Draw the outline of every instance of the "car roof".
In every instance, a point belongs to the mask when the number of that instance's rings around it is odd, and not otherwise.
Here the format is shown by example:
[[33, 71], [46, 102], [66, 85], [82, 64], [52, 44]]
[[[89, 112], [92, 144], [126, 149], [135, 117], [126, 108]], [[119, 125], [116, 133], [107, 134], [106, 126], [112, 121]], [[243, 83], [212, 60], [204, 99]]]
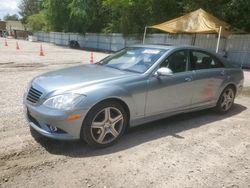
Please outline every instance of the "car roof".
[[130, 47], [136, 47], [151, 48], [155, 48], [168, 50], [177, 49], [186, 49], [184, 48], [188, 49], [203, 50], [211, 53], [212, 52], [207, 49], [201, 47], [189, 45], [180, 45], [164, 44], [136, 44], [138, 45], [133, 45]]
[[216, 57], [225, 64], [228, 64], [227, 60], [221, 55], [220, 54], [216, 54], [216, 53], [208, 49], [203, 48], [198, 46], [189, 45], [185, 45], [179, 44], [181, 45], [171, 44], [136, 44], [138, 45], [133, 45], [130, 47], [134, 47], [149, 48], [153, 48], [167, 50], [189, 49], [194, 50], [199, 50], [210, 53], [212, 55]]

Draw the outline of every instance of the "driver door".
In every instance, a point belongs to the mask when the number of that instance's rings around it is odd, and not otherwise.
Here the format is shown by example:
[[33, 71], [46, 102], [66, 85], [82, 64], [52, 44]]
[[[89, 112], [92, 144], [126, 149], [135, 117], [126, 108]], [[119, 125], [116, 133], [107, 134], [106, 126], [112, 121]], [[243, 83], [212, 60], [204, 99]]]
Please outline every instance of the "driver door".
[[145, 115], [147, 116], [154, 115], [158, 115], [162, 113], [173, 112], [182, 110], [190, 107], [193, 95], [193, 86], [194, 88], [193, 79], [193, 72], [189, 70], [189, 61], [188, 50], [181, 50], [173, 53], [169, 56], [160, 64], [159, 68], [166, 67], [172, 70], [173, 75], [167, 76], [157, 76], [153, 75], [149, 78], [148, 83], [148, 89]]

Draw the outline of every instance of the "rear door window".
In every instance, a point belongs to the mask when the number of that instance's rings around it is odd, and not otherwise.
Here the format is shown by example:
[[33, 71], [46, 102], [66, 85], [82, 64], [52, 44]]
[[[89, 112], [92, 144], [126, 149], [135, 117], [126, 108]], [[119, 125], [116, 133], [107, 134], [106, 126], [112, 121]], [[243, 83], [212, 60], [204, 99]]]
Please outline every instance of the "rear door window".
[[225, 66], [216, 58], [209, 54], [205, 52], [199, 51], [191, 51], [190, 54], [190, 60], [191, 70], [211, 69], [216, 68], [221, 68]]

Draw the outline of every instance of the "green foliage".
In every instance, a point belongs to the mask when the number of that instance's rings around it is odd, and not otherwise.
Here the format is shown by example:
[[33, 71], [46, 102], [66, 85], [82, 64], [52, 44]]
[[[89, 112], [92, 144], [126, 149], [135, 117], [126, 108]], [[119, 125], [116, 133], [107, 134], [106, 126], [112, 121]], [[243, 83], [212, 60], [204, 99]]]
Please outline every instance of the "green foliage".
[[89, 17], [90, 21], [89, 26], [87, 30], [89, 32], [101, 32], [109, 25], [110, 21], [110, 13], [109, 11], [110, 9], [103, 6], [102, 1], [103, 0], [92, 0], [88, 11], [90, 16]]
[[[54, 31], [75, 32], [83, 33], [88, 32], [120, 32], [126, 35], [131, 34], [142, 33], [145, 26], [148, 26], [156, 24], [169, 20], [200, 8], [202, 8], [219, 18], [227, 22], [236, 27], [245, 29], [246, 31], [250, 31], [250, 1], [248, 0], [195, 0], [182, 0], [178, 1], [172, 0], [22, 0], [20, 5], [21, 9], [21, 15], [27, 20], [28, 19], [29, 26], [36, 30], [38, 29]], [[38, 19], [42, 19], [39, 22]]]
[[46, 19], [48, 23], [48, 29], [52, 31], [61, 31], [65, 32], [69, 31], [69, 19], [70, 17], [69, 12], [68, 5], [70, 2], [70, 0], [44, 0], [43, 3], [44, 10]]
[[233, 26], [244, 30], [249, 32], [250, 30], [250, 1], [248, 0], [216, 0], [218, 1], [213, 0], [209, 0], [205, 1], [201, 0], [182, 0], [181, 5], [186, 13], [195, 10], [199, 8], [202, 8], [220, 19], [221, 19], [227, 22]]
[[36, 14], [34, 14], [28, 17], [27, 20], [27, 24], [26, 24], [28, 28], [32, 29], [32, 31], [48, 31], [46, 19], [44, 12], [41, 11], [40, 13]]
[[84, 33], [88, 31], [93, 32], [100, 32], [105, 22], [104, 18], [106, 17], [103, 14], [100, 0], [44, 0], [43, 5], [46, 17], [48, 24], [50, 30], [54, 31], [75, 32]]
[[[71, 26], [69, 30], [75, 31], [77, 32], [86, 31], [86, 27], [90, 24], [88, 23], [89, 21], [87, 15], [88, 17], [87, 11], [88, 7], [86, 6], [84, 6], [84, 0], [72, 0], [72, 2], [68, 5], [69, 13], [69, 21]], [[78, 24], [80, 23], [86, 23], [84, 24]]]
[[150, 26], [151, 25], [155, 25], [153, 24], [161, 23], [165, 21], [170, 20], [182, 15], [183, 13], [183, 9], [181, 6], [180, 2], [178, 2], [175, 0], [167, 0], [169, 1], [163, 0], [151, 0], [152, 5], [152, 13], [151, 18], [152, 18]]
[[17, 14], [13, 14], [13, 15], [8, 14], [4, 16], [3, 19], [5, 21], [18, 21], [19, 20], [19, 16]]
[[19, 13], [22, 17], [22, 22], [25, 23], [26, 23], [28, 17], [34, 14], [38, 14], [39, 12], [42, 8], [41, 4], [41, 0], [21, 0], [18, 7], [19, 7], [20, 10]]
[[240, 28], [244, 29], [246, 31], [250, 32], [250, 1], [248, 0], [232, 0], [226, 4], [225, 7], [225, 14], [224, 16], [226, 20], [234, 26]]

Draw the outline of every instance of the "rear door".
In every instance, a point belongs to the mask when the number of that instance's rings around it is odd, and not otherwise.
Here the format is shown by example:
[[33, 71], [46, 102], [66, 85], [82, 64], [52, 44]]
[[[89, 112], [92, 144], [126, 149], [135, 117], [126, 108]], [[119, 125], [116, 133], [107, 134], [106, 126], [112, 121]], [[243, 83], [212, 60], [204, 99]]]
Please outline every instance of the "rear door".
[[190, 63], [191, 67], [189, 68], [195, 72], [194, 79], [194, 93], [192, 101], [192, 105], [196, 106], [200, 106], [204, 105], [209, 104], [217, 100], [217, 97], [220, 91], [220, 88], [225, 78], [225, 72], [223, 63], [218, 59], [209, 53], [202, 51], [194, 50], [190, 50]]

